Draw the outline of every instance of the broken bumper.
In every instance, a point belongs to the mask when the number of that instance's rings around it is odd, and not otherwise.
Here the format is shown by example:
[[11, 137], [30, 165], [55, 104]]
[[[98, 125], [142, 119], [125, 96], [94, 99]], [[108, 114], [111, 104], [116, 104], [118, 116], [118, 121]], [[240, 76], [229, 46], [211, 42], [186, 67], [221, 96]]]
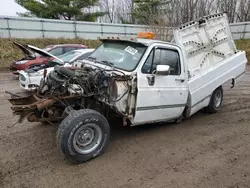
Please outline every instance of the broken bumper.
[[[51, 122], [55, 121], [57, 122], [62, 120], [65, 114], [64, 110], [63, 109], [59, 109], [53, 105], [59, 101], [66, 100], [76, 99], [78, 98], [79, 100], [79, 95], [78, 97], [74, 96], [70, 96], [54, 98], [41, 98], [36, 95], [32, 94], [29, 92], [12, 93], [7, 91], [6, 93], [10, 94], [11, 98], [7, 100], [11, 103], [11, 109], [14, 115], [20, 116], [19, 117], [19, 119], [17, 123], [22, 123], [22, 122], [26, 117], [29, 122]], [[55, 112], [51, 113], [53, 114], [48, 113], [49, 108], [50, 109]]]
[[37, 117], [37, 113], [41, 112], [43, 109], [52, 105], [56, 102], [56, 99], [43, 99], [36, 97], [36, 96], [29, 93], [24, 92], [20, 93], [15, 93], [5, 92], [11, 95], [11, 98], [7, 100], [12, 104], [11, 108], [13, 112], [14, 115], [19, 115], [19, 119], [17, 123], [21, 123], [27, 116], [28, 121], [32, 122], [39, 121], [39, 120]]

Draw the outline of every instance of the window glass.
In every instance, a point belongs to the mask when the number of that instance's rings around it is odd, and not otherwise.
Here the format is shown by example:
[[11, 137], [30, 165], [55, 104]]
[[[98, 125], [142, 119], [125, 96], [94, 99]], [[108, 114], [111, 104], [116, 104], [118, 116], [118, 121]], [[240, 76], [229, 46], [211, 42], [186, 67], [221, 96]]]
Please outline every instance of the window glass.
[[147, 47], [141, 44], [133, 42], [123, 41], [103, 41], [103, 43], [92, 53], [90, 57], [95, 58], [97, 63], [101, 63], [104, 61], [106, 61], [110, 63], [115, 67], [119, 69], [122, 69], [127, 71], [131, 71], [135, 69], [138, 63], [145, 51]]
[[88, 52], [84, 54], [77, 58], [77, 60], [82, 60], [86, 58], [92, 54], [92, 52]]
[[[81, 54], [81, 52], [75, 51], [72, 51], [68, 52], [57, 57], [62, 60], [64, 61], [62, 62], [69, 62], [69, 64], [71, 60], [77, 56]], [[54, 61], [56, 62], [60, 62], [59, 61], [55, 59]]]
[[48, 52], [55, 56], [59, 56], [59, 55], [63, 54], [63, 48], [61, 47], [56, 48], [52, 49]]
[[142, 73], [149, 74], [151, 73], [151, 68], [153, 59], [154, 51], [151, 51], [151, 52], [146, 61], [142, 68]]
[[[142, 73], [149, 74], [154, 73], [152, 72], [156, 70], [157, 65], [169, 65], [170, 67], [170, 75], [180, 75], [181, 70], [180, 69], [180, 61], [178, 52], [176, 50], [162, 49], [155, 49], [155, 51], [154, 51], [151, 52], [147, 60], [143, 66], [142, 69]], [[154, 54], [153, 56], [153, 52], [154, 52]], [[153, 61], [151, 60], [153, 59]]]
[[76, 50], [76, 48], [74, 47], [64, 47], [64, 52], [66, 52], [64, 53], [69, 52], [73, 50]]

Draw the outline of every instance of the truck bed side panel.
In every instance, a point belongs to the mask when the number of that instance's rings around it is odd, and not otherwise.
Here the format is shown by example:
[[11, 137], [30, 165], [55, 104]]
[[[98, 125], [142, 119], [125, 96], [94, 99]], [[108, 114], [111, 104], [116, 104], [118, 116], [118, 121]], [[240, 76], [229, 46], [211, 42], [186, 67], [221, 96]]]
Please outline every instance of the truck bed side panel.
[[247, 61], [246, 57], [245, 52], [238, 52], [238, 53], [225, 60], [219, 64], [208, 69], [201, 74], [196, 76], [189, 80], [189, 88], [191, 96], [191, 115], [193, 114], [203, 107], [208, 105], [212, 93], [216, 88], [232, 78], [237, 78], [243, 74], [244, 74]]

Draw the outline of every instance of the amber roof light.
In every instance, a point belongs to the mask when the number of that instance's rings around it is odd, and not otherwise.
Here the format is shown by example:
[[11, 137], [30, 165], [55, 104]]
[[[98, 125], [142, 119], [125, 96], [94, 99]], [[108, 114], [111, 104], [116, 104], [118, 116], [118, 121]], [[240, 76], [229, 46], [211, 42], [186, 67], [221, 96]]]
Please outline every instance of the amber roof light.
[[138, 31], [137, 38], [150, 39], [154, 39], [154, 33], [152, 32], [139, 32]]

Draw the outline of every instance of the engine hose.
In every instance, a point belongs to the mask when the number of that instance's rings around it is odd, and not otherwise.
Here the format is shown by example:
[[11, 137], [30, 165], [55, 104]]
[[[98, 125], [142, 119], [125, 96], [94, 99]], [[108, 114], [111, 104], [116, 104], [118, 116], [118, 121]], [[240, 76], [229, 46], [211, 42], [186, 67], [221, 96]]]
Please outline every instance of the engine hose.
[[60, 83], [62, 83], [66, 80], [64, 79], [62, 79], [57, 76], [57, 75], [52, 72], [52, 74], [50, 74], [51, 79]]
[[59, 69], [59, 73], [60, 73], [68, 77], [72, 77], [76, 74], [73, 73], [75, 72], [65, 67], [60, 67]]

